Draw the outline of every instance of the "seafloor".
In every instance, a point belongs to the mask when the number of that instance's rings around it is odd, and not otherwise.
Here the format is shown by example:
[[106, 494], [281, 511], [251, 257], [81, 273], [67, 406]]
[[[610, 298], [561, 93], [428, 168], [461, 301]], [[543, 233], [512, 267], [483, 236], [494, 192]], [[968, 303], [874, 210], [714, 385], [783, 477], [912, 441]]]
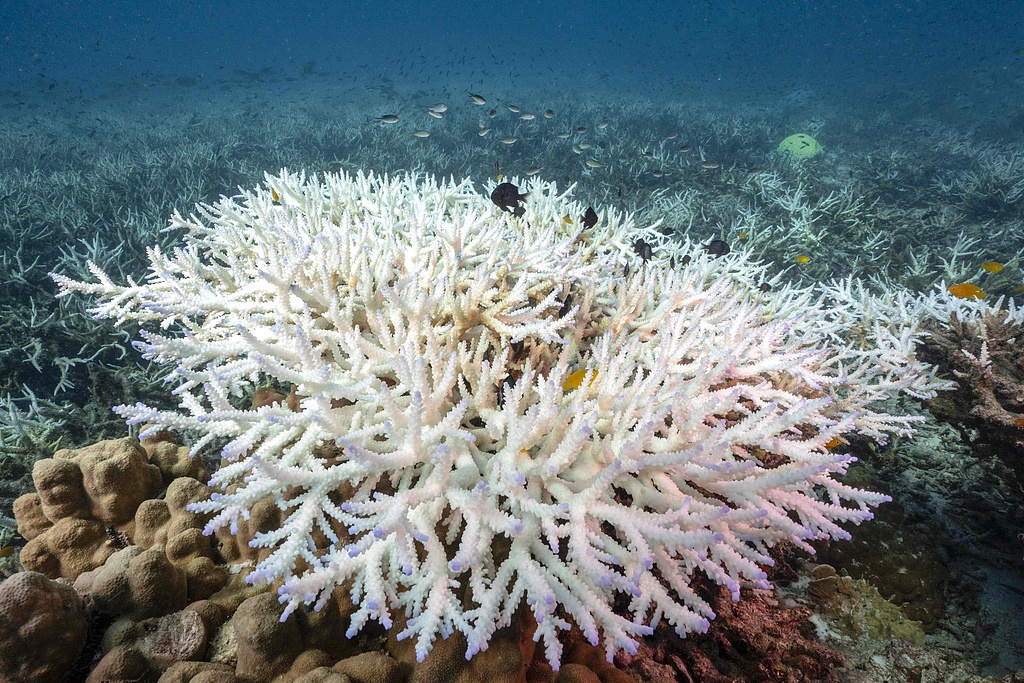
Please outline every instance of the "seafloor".
[[[700, 243], [715, 238], [766, 261], [780, 282], [859, 278], [878, 288], [905, 287], [917, 292], [958, 283], [974, 283], [991, 297], [1024, 297], [1024, 109], [1019, 107], [1022, 83], [973, 80], [959, 88], [869, 89], [843, 98], [807, 89], [749, 99], [682, 91], [641, 98], [606, 93], [480, 90], [487, 104], [472, 103], [469, 88], [424, 89], [387, 82], [348, 88], [314, 77], [285, 80], [265, 72], [241, 73], [219, 83], [151, 78], [97, 94], [62, 97], [55, 91], [0, 92], [0, 283], [0, 515], [0, 548], [25, 544], [9, 523], [14, 498], [32, 489], [32, 463], [59, 448], [76, 447], [129, 433], [109, 408], [123, 402], [169, 403], [160, 375], [129, 347], [133, 330], [90, 319], [81, 297], [55, 300], [51, 270], [85, 279], [87, 258], [120, 280], [145, 273], [145, 248], [151, 244], [174, 245], [177, 235], [161, 231], [171, 213], [260, 182], [265, 171], [358, 169], [475, 178], [538, 175], [574, 190], [582, 202], [634, 211], [639, 223], [661, 220], [666, 228]], [[926, 418], [914, 440], [895, 440], [884, 448], [854, 442], [861, 465], [851, 474], [866, 487], [893, 495], [874, 521], [854, 530], [854, 541], [823, 546], [813, 559], [793, 552], [775, 577], [780, 603], [810, 609], [811, 637], [846, 657], [829, 681], [972, 681], [1024, 672], [1024, 589], [1020, 457], [1011, 442], [995, 441], [947, 405], [918, 405], [912, 409]], [[814, 136], [824, 151], [807, 159], [778, 154], [779, 141], [796, 132]], [[16, 551], [0, 560], [5, 576], [18, 570]], [[738, 664], [731, 680], [748, 680]]]

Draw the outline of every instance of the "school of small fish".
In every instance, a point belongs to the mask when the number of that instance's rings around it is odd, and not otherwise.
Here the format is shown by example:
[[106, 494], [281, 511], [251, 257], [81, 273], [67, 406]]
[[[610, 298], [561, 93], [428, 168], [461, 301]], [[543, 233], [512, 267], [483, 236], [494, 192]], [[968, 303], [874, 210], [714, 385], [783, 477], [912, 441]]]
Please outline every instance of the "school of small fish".
[[[568, 148], [575, 154], [580, 156], [583, 169], [589, 172], [607, 170], [612, 160], [600, 158], [605, 146], [598, 147], [580, 138], [588, 132], [588, 126], [579, 125], [545, 133], [546, 141], [576, 138]], [[517, 187], [508, 182], [502, 182], [507, 177], [501, 171], [499, 162], [495, 162], [496, 177], [499, 184], [492, 194], [492, 199], [499, 208], [518, 217], [525, 212], [524, 204], [527, 194], [520, 194]], [[556, 112], [550, 108], [542, 110], [539, 114], [524, 110], [518, 103], [504, 103], [504, 109], [513, 116], [515, 122], [524, 122], [527, 135], [538, 130], [536, 126], [544, 121], [556, 119]], [[988, 295], [981, 285], [970, 282], [962, 282], [948, 286], [947, 291], [956, 298], [980, 299]], [[711, 257], [717, 258], [729, 254], [732, 248], [723, 239], [713, 239], [703, 247]], [[492, 107], [486, 112], [486, 119], [478, 120], [477, 137], [487, 137], [496, 126], [484, 121], [488, 119], [498, 122], [499, 110]], [[436, 119], [443, 119], [450, 107], [442, 101], [424, 106], [423, 112]], [[653, 258], [653, 246], [640, 239], [632, 246], [642, 262]], [[718, 171], [723, 169], [721, 161], [706, 158], [702, 155], [696, 162], [703, 171]], [[495, 139], [500, 145], [511, 148], [523, 139], [521, 134], [496, 135]], [[1002, 263], [992, 260], [980, 264], [979, 269], [990, 276], [1005, 270]], [[467, 93], [466, 103], [471, 106], [486, 107], [489, 99], [479, 93]], [[392, 126], [400, 122], [399, 114], [388, 112], [374, 118], [383, 126]], [[593, 209], [589, 207], [586, 214], [580, 220], [585, 229], [594, 226], [598, 219]], [[527, 165], [518, 172], [525, 176], [533, 176], [544, 170], [543, 164]], [[659, 152], [655, 149], [640, 149], [640, 156], [647, 159], [663, 158], [664, 151]], [[792, 258], [800, 266], [812, 263], [812, 255], [800, 253]], [[431, 138], [431, 131], [426, 128], [411, 130], [412, 137], [423, 139]], [[605, 135], [612, 123], [602, 118], [593, 127]], [[677, 144], [674, 152], [683, 156], [694, 148], [689, 144]], [[673, 132], [663, 136], [658, 144], [662, 146], [678, 138], [678, 133]], [[758, 166], [745, 169], [746, 176], [756, 176], [765, 171]], [[666, 173], [660, 169], [653, 169], [649, 172], [655, 178], [662, 178]], [[1024, 284], [1010, 289], [1013, 294], [1024, 294]], [[566, 216], [562, 218], [569, 226], [574, 224], [572, 217]], [[759, 288], [765, 292], [772, 288], [764, 282]], [[738, 239], [744, 239], [749, 235], [744, 230]], [[630, 266], [626, 264], [623, 272], [628, 275]], [[279, 201], [275, 191], [273, 199]]]
[[[537, 113], [526, 111], [516, 103], [505, 103], [503, 108], [514, 116], [514, 122], [525, 122], [529, 134], [544, 130], [545, 140], [566, 139], [585, 135], [589, 130], [587, 126], [579, 125], [565, 129], [552, 131], [535, 127], [543, 121], [557, 119], [554, 109], [547, 108]], [[585, 171], [599, 171], [610, 168], [611, 160], [600, 157], [604, 151], [604, 144], [600, 147], [577, 138], [569, 147], [574, 153], [582, 156], [581, 165]], [[449, 105], [443, 101], [423, 106], [422, 112], [435, 119], [444, 119], [449, 110]], [[372, 118], [384, 126], [393, 126], [402, 120], [398, 114], [390, 112]], [[484, 107], [488, 105], [488, 99], [483, 95], [476, 93], [467, 93], [466, 105]], [[524, 138], [518, 134], [508, 134], [495, 137], [500, 144], [510, 147], [520, 142]], [[480, 119], [476, 133], [477, 137], [486, 137], [494, 130], [494, 126]], [[412, 136], [421, 139], [432, 137], [432, 132], [427, 126], [409, 131]], [[612, 123], [602, 118], [594, 125], [594, 129], [605, 135]], [[720, 162], [702, 159], [699, 164], [706, 169], [720, 169]], [[536, 174], [543, 170], [543, 165], [533, 165], [521, 172], [527, 176]], [[495, 119], [500, 116], [498, 109], [492, 107], [486, 114], [486, 119]], [[666, 172], [656, 168], [649, 171], [654, 178], [663, 178]], [[678, 138], [678, 133], [671, 133], [663, 137], [663, 141], [670, 141]], [[681, 154], [689, 152], [692, 146], [682, 145], [676, 151]], [[654, 159], [654, 154], [649, 150], [640, 150], [643, 157]]]

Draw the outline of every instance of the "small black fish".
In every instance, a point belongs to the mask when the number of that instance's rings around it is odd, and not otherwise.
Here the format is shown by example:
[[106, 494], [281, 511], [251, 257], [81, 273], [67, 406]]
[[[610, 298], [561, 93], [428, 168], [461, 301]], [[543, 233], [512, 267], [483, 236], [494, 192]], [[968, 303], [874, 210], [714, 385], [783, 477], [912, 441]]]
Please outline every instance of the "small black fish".
[[589, 229], [595, 226], [598, 221], [598, 216], [593, 208], [594, 207], [588, 207], [581, 219], [582, 224], [584, 229]]
[[772, 288], [770, 284], [766, 282], [760, 284], [759, 289], [760, 291], [765, 293], [769, 292], [773, 289]]
[[525, 207], [519, 205], [526, 198], [527, 194], [520, 194], [517, 186], [509, 182], [504, 182], [496, 186], [490, 196], [491, 200], [497, 207], [503, 211], [510, 212], [516, 217], [520, 217], [525, 214]]
[[633, 248], [636, 254], [645, 262], [651, 259], [653, 255], [653, 249], [651, 244], [642, 239], [636, 239], [633, 244]]
[[559, 318], [565, 317], [571, 309], [572, 305], [572, 294], [567, 294], [558, 313]]
[[512, 351], [510, 355], [510, 361], [514, 363], [519, 362], [523, 357], [523, 353], [525, 350], [525, 343], [522, 339], [518, 341], [510, 343], [510, 347]]
[[718, 239], [714, 239], [706, 245], [704, 245], [704, 249], [710, 254], [715, 257], [720, 257], [728, 254], [731, 250], [728, 244], [724, 240]]

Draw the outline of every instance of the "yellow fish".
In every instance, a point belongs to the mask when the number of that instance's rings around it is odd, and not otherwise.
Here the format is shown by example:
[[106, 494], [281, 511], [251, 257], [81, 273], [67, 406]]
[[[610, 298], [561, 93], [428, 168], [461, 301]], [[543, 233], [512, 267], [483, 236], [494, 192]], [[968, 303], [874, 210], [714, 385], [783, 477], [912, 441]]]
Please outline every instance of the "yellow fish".
[[843, 444], [844, 442], [840, 437], [834, 437], [824, 445], [826, 449], [831, 450]]
[[0, 548], [0, 559], [3, 559], [13, 555], [16, 546], [10, 545]]
[[806, 255], [798, 255], [794, 260], [798, 263], [805, 264], [811, 261], [810, 257]]
[[568, 216], [563, 216], [562, 220], [571, 225], [573, 225], [574, 221]]
[[1004, 269], [1004, 267], [1001, 263], [994, 261], [988, 261], [981, 264], [979, 267], [989, 273], [998, 273]]
[[271, 196], [273, 201], [278, 202], [280, 201], [280, 198], [278, 194], [275, 189], [271, 188]]
[[501, 181], [502, 181], [505, 176], [501, 173], [498, 173], [496, 177], [496, 180], [500, 182]]
[[959, 298], [972, 299], [981, 299], [988, 294], [975, 284], [967, 283], [960, 283], [952, 285], [947, 288], [952, 295]]
[[[578, 369], [568, 376], [563, 383], [563, 390], [570, 391], [577, 389], [580, 387], [587, 373], [587, 369]], [[597, 372], [594, 370], [592, 380], [596, 378]]]

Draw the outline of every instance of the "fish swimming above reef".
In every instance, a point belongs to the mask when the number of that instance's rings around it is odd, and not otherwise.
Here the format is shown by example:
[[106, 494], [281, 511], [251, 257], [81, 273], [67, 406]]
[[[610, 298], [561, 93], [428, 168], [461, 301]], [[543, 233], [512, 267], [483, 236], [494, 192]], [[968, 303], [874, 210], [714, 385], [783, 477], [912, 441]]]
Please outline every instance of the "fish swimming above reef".
[[598, 221], [598, 216], [593, 207], [588, 207], [581, 219], [582, 224], [585, 229], [589, 229], [596, 225]]
[[966, 299], [979, 299], [984, 298], [987, 294], [977, 285], [970, 283], [961, 283], [950, 285], [947, 289], [953, 296]]
[[633, 248], [636, 254], [645, 262], [651, 259], [653, 255], [653, 248], [651, 244], [642, 239], [638, 239], [633, 242]]
[[389, 124], [393, 124], [399, 122], [399, 116], [392, 114], [386, 114], [375, 119], [382, 123]]
[[472, 94], [472, 92], [469, 96], [472, 104], [483, 106], [487, 103], [486, 99], [482, 96], [477, 94]]
[[981, 269], [993, 274], [1001, 272], [1005, 268], [1002, 264], [996, 261], [988, 261], [981, 264], [980, 267]]
[[491, 200], [497, 207], [503, 211], [512, 213], [515, 217], [521, 217], [525, 212], [525, 207], [520, 205], [525, 199], [527, 195], [526, 193], [521, 194], [518, 187], [510, 182], [503, 182], [494, 188], [490, 196]]
[[703, 247], [708, 253], [716, 258], [722, 256], [729, 254], [731, 250], [728, 244], [724, 240], [718, 239], [714, 239]]

